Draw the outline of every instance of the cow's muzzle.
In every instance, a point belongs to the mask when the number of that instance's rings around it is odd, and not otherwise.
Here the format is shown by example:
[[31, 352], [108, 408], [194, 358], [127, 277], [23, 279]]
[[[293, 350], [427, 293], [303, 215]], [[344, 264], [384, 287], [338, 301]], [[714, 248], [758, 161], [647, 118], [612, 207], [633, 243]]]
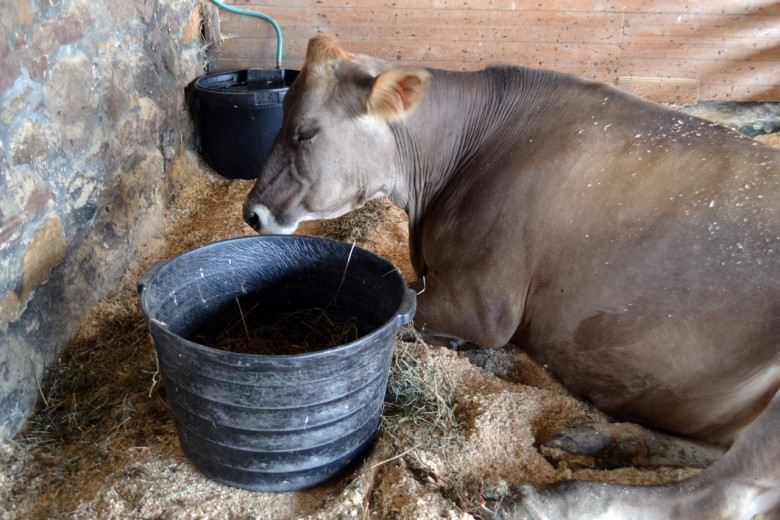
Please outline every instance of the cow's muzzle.
[[268, 234], [280, 234], [285, 235], [294, 233], [297, 227], [299, 221], [295, 220], [290, 223], [283, 221], [279, 221], [269, 208], [261, 204], [252, 204], [246, 203], [243, 208], [243, 216], [245, 221], [254, 229], [259, 233]]

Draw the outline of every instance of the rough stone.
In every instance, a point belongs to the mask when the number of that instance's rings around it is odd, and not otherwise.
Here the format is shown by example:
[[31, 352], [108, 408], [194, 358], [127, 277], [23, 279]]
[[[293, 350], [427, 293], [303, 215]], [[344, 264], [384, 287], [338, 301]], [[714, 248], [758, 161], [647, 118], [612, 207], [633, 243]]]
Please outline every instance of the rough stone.
[[64, 259], [67, 247], [62, 223], [58, 217], [53, 217], [46, 220], [37, 231], [29, 245], [23, 260], [23, 269], [22, 273], [23, 281], [20, 300], [25, 303], [36, 288], [48, 280], [53, 269]]
[[36, 160], [41, 160], [47, 157], [50, 148], [49, 129], [39, 121], [31, 120], [25, 122], [16, 135], [12, 137], [12, 141], [11, 145], [14, 164], [26, 164], [31, 163]]
[[37, 288], [48, 281], [54, 268], [64, 260], [67, 248], [63, 226], [59, 218], [55, 216], [47, 219], [41, 224], [25, 249], [25, 253], [21, 261], [21, 271], [15, 279], [14, 287], [9, 287], [0, 301], [0, 330], [7, 330], [9, 324], [19, 319]]
[[184, 43], [189, 43], [200, 37], [201, 19], [199, 9], [196, 7], [191, 9], [185, 26], [182, 31], [181, 40]]
[[17, 23], [24, 25], [28, 25], [32, 23], [34, 19], [34, 14], [33, 7], [30, 0], [14, 0], [14, 3], [17, 15]]
[[[0, 139], [0, 194], [8, 194], [8, 183], [9, 170], [10, 170], [4, 150], [2, 139]], [[0, 196], [0, 226], [4, 218], [3, 201], [3, 197]]]
[[56, 196], [45, 186], [41, 185], [35, 187], [25, 203], [24, 209], [24, 213], [28, 221], [32, 221], [33, 220], [44, 212], [50, 202], [56, 201]]
[[0, 193], [0, 205], [8, 215], [18, 215], [22, 217], [25, 222], [30, 222], [29, 216], [24, 210], [28, 206], [30, 199], [36, 191], [43, 190], [46, 184], [39, 172], [32, 168], [25, 166], [10, 169], [10, 175], [6, 182], [7, 189], [4, 193]]
[[105, 0], [103, 4], [106, 10], [107, 16], [107, 20], [111, 27], [119, 27], [131, 20], [133, 20], [138, 11], [137, 1], [129, 2], [122, 0]]
[[131, 102], [128, 90], [129, 87], [135, 84], [135, 78], [138, 67], [135, 57], [117, 53], [118, 47], [126, 45], [132, 45], [133, 42], [124, 41], [122, 42], [103, 42], [100, 50], [102, 66], [107, 69], [105, 76], [109, 78], [106, 95], [106, 107], [108, 111], [108, 117], [115, 121], [120, 118]]
[[22, 226], [22, 219], [18, 216], [13, 216], [8, 219], [3, 218], [2, 227], [0, 227], [0, 250], [7, 249], [11, 242], [16, 240], [20, 233]]
[[143, 142], [150, 142], [154, 143], [154, 139], [159, 139], [160, 133], [164, 120], [164, 114], [155, 102], [155, 101], [148, 97], [140, 97], [138, 101], [137, 126], [137, 133], [136, 137]]
[[96, 157], [103, 171], [112, 171], [116, 166], [121, 147], [122, 147], [116, 135], [113, 135], [104, 137], [107, 139], [100, 144]]
[[49, 59], [48, 55], [37, 53], [25, 53], [20, 55], [20, 62], [28, 71], [32, 79], [39, 81], [43, 81], [49, 71]]
[[60, 60], [53, 68], [51, 72], [51, 79], [45, 87], [51, 117], [59, 127], [62, 135], [62, 146], [66, 153], [73, 154], [82, 150], [92, 136], [92, 132], [95, 121], [96, 101], [92, 95], [93, 78], [89, 61], [83, 53], [79, 52]]
[[0, 41], [0, 68], [3, 72], [0, 76], [0, 92], [13, 85], [20, 73], [20, 70], [18, 62], [15, 56], [11, 51], [5, 38], [1, 38]]
[[0, 28], [2, 28], [4, 24], [10, 27], [13, 24], [16, 17], [16, 13], [14, 4], [10, 2], [0, 2]]
[[82, 39], [86, 31], [94, 24], [94, 20], [91, 15], [89, 9], [86, 5], [71, 5], [65, 13], [61, 16], [41, 24], [34, 38], [34, 43], [41, 54], [50, 54], [60, 46], [76, 42]]
[[83, 177], [76, 177], [68, 187], [67, 192], [69, 199], [69, 203], [68, 208], [69, 212], [77, 211], [88, 205], [96, 191], [97, 185], [96, 181], [92, 179], [87, 179]]
[[29, 196], [34, 188], [34, 184], [31, 178], [19, 172], [17, 167], [6, 180], [6, 188], [3, 193], [0, 193], [0, 207], [2, 207], [5, 215], [17, 215], [22, 216], [23, 212], [22, 210]]
[[152, 21], [154, 16], [155, 2], [154, 0], [136, 0], [133, 4], [140, 18], [144, 23], [148, 23]]
[[16, 95], [10, 95], [10, 98], [7, 103], [2, 103], [2, 113], [0, 113], [0, 124], [5, 125], [10, 125], [16, 117], [17, 118], [21, 111], [26, 109], [30, 101], [32, 94], [32, 89], [28, 86], [24, 86]]
[[[14, 434], [13, 426], [23, 420], [37, 400], [37, 388], [36, 373], [42, 370], [43, 363], [39, 356], [32, 352], [24, 342], [14, 338], [8, 338], [0, 352], [0, 388], [11, 387], [9, 392], [0, 392], [0, 409], [5, 410], [8, 418], [0, 424], [0, 439], [8, 438]], [[24, 362], [20, 363], [21, 358]]]
[[23, 305], [17, 293], [11, 289], [8, 289], [0, 301], [0, 331], [6, 331], [9, 323], [19, 318], [23, 309]]

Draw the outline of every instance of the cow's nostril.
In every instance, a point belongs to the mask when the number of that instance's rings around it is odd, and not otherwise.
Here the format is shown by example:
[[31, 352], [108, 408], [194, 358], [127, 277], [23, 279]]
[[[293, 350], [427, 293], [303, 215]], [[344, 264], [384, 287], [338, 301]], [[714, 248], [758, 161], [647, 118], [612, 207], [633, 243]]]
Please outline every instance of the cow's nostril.
[[260, 220], [259, 216], [255, 211], [251, 210], [246, 210], [244, 213], [244, 219], [253, 229], [258, 229], [260, 224]]

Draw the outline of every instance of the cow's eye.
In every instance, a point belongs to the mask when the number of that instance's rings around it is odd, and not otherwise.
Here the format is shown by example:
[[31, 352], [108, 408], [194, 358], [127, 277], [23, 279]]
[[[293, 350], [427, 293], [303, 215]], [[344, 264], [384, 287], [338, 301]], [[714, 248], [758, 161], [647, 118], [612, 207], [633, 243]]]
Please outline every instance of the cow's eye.
[[312, 140], [319, 132], [319, 128], [303, 128], [298, 131], [295, 137], [295, 141], [299, 144]]

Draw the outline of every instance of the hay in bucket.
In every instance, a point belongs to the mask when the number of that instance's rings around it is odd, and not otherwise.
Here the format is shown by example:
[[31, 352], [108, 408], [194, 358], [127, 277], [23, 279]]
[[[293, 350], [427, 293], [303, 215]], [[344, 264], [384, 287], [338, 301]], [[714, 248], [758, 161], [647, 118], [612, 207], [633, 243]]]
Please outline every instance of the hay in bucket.
[[365, 332], [361, 333], [359, 318], [344, 313], [347, 308], [343, 305], [338, 305], [342, 288], [356, 244], [353, 242], [337, 290], [328, 303], [322, 307], [296, 306], [284, 309], [285, 296], [277, 293], [269, 299], [258, 293], [234, 299], [236, 305], [226, 305], [188, 337], [194, 341], [221, 350], [234, 353], [260, 355], [291, 355], [308, 353], [331, 349], [359, 339]]
[[190, 335], [190, 339], [206, 346], [233, 353], [261, 355], [286, 355], [307, 353], [330, 349], [359, 339], [358, 318], [337, 313], [327, 307], [323, 308], [316, 307], [296, 309], [273, 316], [258, 313], [259, 304], [245, 301], [243, 305], [237, 297], [234, 304], [222, 310], [214, 317]]

